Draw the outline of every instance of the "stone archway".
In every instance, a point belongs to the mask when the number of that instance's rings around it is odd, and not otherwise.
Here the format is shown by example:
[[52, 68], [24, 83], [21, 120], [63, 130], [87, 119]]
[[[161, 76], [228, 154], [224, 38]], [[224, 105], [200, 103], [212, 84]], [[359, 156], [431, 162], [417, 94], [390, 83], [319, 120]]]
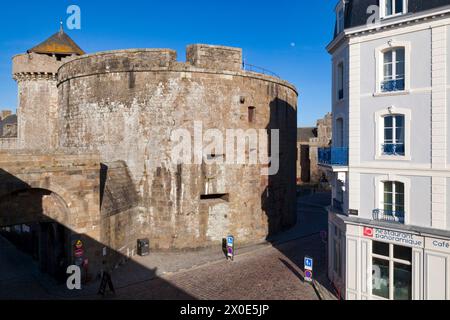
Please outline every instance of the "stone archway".
[[70, 253], [70, 236], [71, 232], [68, 228], [69, 210], [64, 200], [57, 194], [49, 190], [34, 188], [30, 188], [12, 192], [12, 193], [0, 197], [0, 226], [11, 226], [7, 228], [4, 228], [2, 234], [7, 238], [21, 250], [29, 254], [38, 262], [39, 268], [43, 272], [52, 275], [53, 277], [62, 279], [64, 274], [64, 270], [69, 261]]
[[0, 226], [16, 225], [26, 223], [46, 221], [54, 221], [67, 226], [69, 223], [69, 210], [67, 205], [63, 199], [57, 194], [47, 189], [31, 188], [14, 191], [1, 197], [0, 198]]

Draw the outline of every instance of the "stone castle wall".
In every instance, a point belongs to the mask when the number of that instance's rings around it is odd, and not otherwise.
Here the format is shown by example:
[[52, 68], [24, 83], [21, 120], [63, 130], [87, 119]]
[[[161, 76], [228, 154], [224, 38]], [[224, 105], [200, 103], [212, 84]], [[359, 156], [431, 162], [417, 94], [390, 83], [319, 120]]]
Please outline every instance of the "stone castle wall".
[[[241, 70], [242, 54], [240, 49], [200, 45], [187, 47], [187, 63], [176, 62], [176, 52], [166, 49], [113, 51], [83, 56], [62, 65], [58, 72], [59, 109], [57, 127], [59, 148], [74, 148], [81, 152], [98, 149], [102, 162], [122, 162], [126, 164], [139, 202], [137, 208], [127, 208], [125, 218], [133, 227], [131, 231], [136, 238], [149, 237], [153, 248], [170, 249], [195, 248], [218, 242], [229, 233], [235, 235], [239, 243], [256, 241], [295, 223], [295, 172], [297, 91], [289, 84], [279, 79]], [[280, 129], [281, 161], [279, 175], [267, 177], [260, 174], [261, 165], [193, 164], [171, 164], [172, 143], [170, 139], [173, 129], [185, 128], [193, 134], [194, 121], [202, 121], [203, 131], [210, 128], [227, 129]], [[248, 120], [249, 106], [256, 109], [254, 122]], [[205, 194], [227, 195], [222, 198], [200, 199]]]
[[51, 56], [33, 53], [17, 55], [13, 57], [13, 76], [18, 84], [18, 102], [17, 115], [18, 117], [17, 148], [24, 149], [46, 150], [48, 151], [56, 148], [58, 143], [57, 130], [58, 104], [57, 75], [57, 71], [60, 66], [66, 62], [70, 61], [71, 57], [64, 58], [59, 60], [55, 57]]
[[14, 150], [18, 149], [18, 142], [17, 138], [0, 138], [0, 150]]
[[[329, 112], [325, 117], [317, 121], [317, 125], [315, 129], [316, 133], [316, 137], [311, 137], [304, 141], [298, 140], [297, 143], [297, 150], [298, 154], [297, 159], [297, 180], [299, 184], [309, 183], [311, 184], [315, 184], [319, 183], [325, 174], [318, 164], [318, 149], [328, 147], [331, 145], [332, 135], [332, 116]], [[309, 173], [309, 177], [308, 181], [302, 181], [302, 170], [307, 170]]]
[[67, 230], [67, 239], [64, 249], [68, 264], [75, 264], [74, 249], [70, 239], [81, 239], [85, 245], [83, 258], [89, 260], [89, 273], [95, 277], [105, 265], [111, 267], [135, 254], [136, 241], [132, 233], [134, 229], [133, 222], [137, 198], [132, 191], [134, 186], [127, 173], [126, 165], [122, 163], [101, 164], [97, 153], [86, 153], [80, 154], [67, 150], [52, 153], [26, 150], [0, 151], [0, 226], [5, 226], [41, 222], [57, 222]]

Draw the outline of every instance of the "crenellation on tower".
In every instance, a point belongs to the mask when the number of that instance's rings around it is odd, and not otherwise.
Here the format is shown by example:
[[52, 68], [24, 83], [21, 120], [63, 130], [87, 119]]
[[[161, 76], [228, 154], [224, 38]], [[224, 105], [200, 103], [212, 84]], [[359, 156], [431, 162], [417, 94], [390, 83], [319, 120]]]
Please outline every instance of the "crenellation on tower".
[[234, 71], [238, 71], [242, 69], [242, 49], [238, 48], [222, 46], [199, 44], [196, 44], [187, 46], [186, 55], [186, 60], [190, 65], [201, 68]]

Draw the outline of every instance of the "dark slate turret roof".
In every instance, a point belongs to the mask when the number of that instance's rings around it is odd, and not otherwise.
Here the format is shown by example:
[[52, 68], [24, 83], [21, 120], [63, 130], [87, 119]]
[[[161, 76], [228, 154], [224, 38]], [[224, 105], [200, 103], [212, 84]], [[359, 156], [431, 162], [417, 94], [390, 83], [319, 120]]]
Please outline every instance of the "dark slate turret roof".
[[[346, 6], [345, 15], [345, 28], [351, 28], [360, 26], [365, 25], [368, 19], [372, 14], [368, 14], [367, 10], [369, 6], [374, 5], [379, 6], [380, 0], [349, 0]], [[450, 0], [408, 0], [408, 14], [420, 13], [419, 12], [437, 8], [448, 5], [450, 5]]]

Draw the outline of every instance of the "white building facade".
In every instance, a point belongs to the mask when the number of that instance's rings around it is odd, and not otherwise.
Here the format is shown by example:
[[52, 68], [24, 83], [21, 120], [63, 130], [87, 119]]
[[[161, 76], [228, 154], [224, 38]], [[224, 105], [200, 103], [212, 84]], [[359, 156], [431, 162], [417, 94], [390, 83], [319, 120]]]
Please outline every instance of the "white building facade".
[[332, 97], [333, 123], [333, 148], [319, 150], [319, 163], [326, 168], [332, 185], [333, 204], [329, 209], [328, 276], [344, 299], [370, 300], [375, 299], [397, 300], [450, 299], [450, 131], [448, 127], [450, 121], [450, 0], [340, 0], [336, 7], [336, 22], [335, 38], [327, 48], [332, 57], [333, 93]]

